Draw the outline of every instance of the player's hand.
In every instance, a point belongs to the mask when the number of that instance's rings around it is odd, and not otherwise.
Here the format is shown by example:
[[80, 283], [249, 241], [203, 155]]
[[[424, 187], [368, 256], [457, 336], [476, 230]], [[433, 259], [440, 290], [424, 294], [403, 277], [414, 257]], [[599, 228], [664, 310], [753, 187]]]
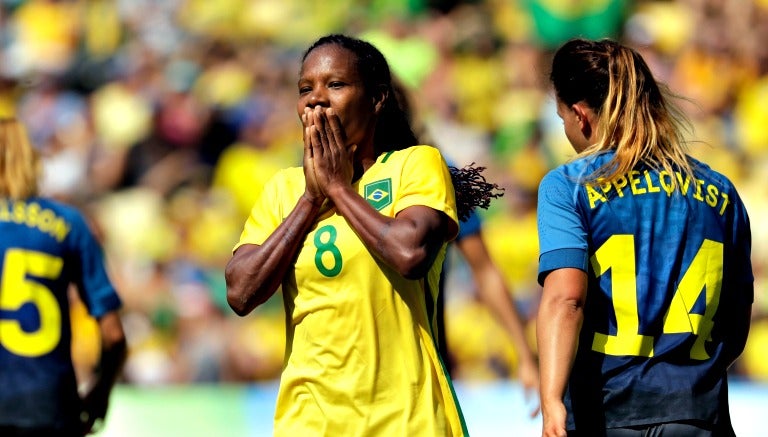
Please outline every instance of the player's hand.
[[93, 417], [84, 410], [81, 414], [81, 433], [84, 435], [95, 434], [101, 431], [104, 422], [103, 418]]
[[567, 415], [565, 406], [561, 401], [549, 404], [542, 404], [542, 414], [543, 418], [542, 425], [542, 437], [567, 437], [566, 424], [566, 419]]
[[315, 166], [315, 159], [313, 155], [313, 150], [311, 142], [311, 131], [314, 125], [314, 118], [310, 109], [306, 107], [301, 117], [303, 128], [304, 153], [303, 162], [303, 167], [306, 185], [305, 190], [305, 197], [312, 203], [316, 205], [322, 205], [326, 197], [323, 193], [317, 181]]
[[332, 197], [332, 192], [338, 187], [351, 185], [354, 169], [352, 159], [356, 146], [346, 147], [346, 135], [340, 119], [333, 109], [317, 106], [308, 114], [309, 124], [309, 136], [317, 183], [325, 196]]
[[517, 377], [522, 386], [523, 386], [526, 405], [533, 405], [531, 412], [529, 414], [531, 418], [536, 417], [539, 413], [541, 409], [540, 402], [538, 398], [539, 386], [539, 373], [536, 363], [531, 360], [522, 360], [519, 364]]
[[109, 398], [108, 391], [106, 394], [100, 387], [96, 387], [83, 397], [83, 406], [80, 417], [81, 423], [81, 428], [85, 434], [92, 434], [97, 432], [101, 429], [107, 411]]

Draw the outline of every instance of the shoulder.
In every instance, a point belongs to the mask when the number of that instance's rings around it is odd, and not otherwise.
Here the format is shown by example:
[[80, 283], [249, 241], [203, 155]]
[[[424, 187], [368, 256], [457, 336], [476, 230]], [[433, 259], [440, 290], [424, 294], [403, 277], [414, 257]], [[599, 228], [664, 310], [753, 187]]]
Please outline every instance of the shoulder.
[[540, 214], [547, 214], [555, 211], [568, 210], [574, 210], [580, 202], [585, 192], [582, 182], [586, 172], [584, 162], [577, 161], [565, 164], [549, 171], [541, 180], [538, 189], [538, 204], [537, 208]]
[[689, 157], [691, 163], [695, 174], [699, 177], [717, 185], [723, 190], [736, 191], [734, 184], [729, 178], [722, 173], [713, 169], [707, 164], [694, 158]]
[[89, 222], [87, 216], [76, 206], [46, 197], [32, 197], [17, 202], [14, 207], [17, 214], [23, 214], [24, 220], [28, 226], [53, 238], [59, 243], [73, 244], [78, 245], [83, 241], [93, 240], [95, 236], [93, 227], [94, 223]]
[[34, 197], [27, 199], [26, 203], [37, 203], [43, 209], [48, 209], [61, 215], [74, 215], [78, 216], [82, 215], [79, 209], [73, 205], [49, 198], [45, 197]]
[[430, 145], [415, 145], [397, 151], [387, 152], [383, 155], [382, 162], [405, 161], [415, 160], [434, 161], [445, 161], [439, 149]]
[[709, 165], [694, 158], [689, 157], [696, 179], [700, 179], [697, 183], [703, 184], [703, 189], [710, 195], [721, 196], [727, 199], [728, 207], [735, 215], [743, 220], [749, 220], [746, 206], [734, 183], [724, 174], [711, 168]]
[[269, 190], [282, 192], [287, 190], [298, 189], [303, 189], [305, 182], [303, 167], [291, 167], [278, 170], [269, 178], [265, 184], [265, 189], [269, 191]]
[[36, 204], [40, 207], [37, 210], [38, 220], [48, 220], [49, 218], [59, 218], [71, 223], [75, 226], [85, 225], [86, 221], [85, 214], [76, 206], [52, 199], [43, 197], [35, 197], [26, 200], [27, 205], [32, 205]]
[[303, 180], [304, 176], [303, 171], [303, 167], [290, 167], [288, 168], [284, 168], [275, 172], [271, 179], [276, 180], [294, 180], [299, 178]]
[[291, 203], [296, 201], [297, 197], [301, 195], [305, 189], [306, 184], [303, 167], [289, 167], [278, 170], [267, 179], [256, 198], [255, 203], [253, 207], [260, 206], [261, 213], [278, 213], [281, 207], [292, 207]]
[[444, 162], [446, 162], [440, 150], [436, 147], [429, 145], [416, 145], [408, 148], [405, 150], [410, 150], [413, 155], [418, 157], [422, 157], [425, 159], [438, 159]]
[[542, 179], [539, 186], [541, 191], [542, 187], [547, 188], [554, 186], [562, 186], [571, 188], [580, 185], [594, 172], [610, 161], [614, 154], [612, 150], [595, 154], [579, 156], [549, 171]]
[[741, 198], [735, 185], [726, 175], [712, 168], [707, 164], [694, 158], [689, 157], [696, 177], [702, 179], [706, 186], [714, 185], [718, 189], [720, 193], [724, 193], [728, 195], [731, 200], [737, 202], [741, 203]]
[[556, 188], [560, 188], [568, 186], [575, 185], [578, 180], [578, 177], [572, 177], [581, 173], [581, 171], [576, 168], [577, 164], [575, 163], [569, 163], [567, 164], [563, 164], [547, 172], [539, 183], [539, 193], [544, 194], [548, 191]]

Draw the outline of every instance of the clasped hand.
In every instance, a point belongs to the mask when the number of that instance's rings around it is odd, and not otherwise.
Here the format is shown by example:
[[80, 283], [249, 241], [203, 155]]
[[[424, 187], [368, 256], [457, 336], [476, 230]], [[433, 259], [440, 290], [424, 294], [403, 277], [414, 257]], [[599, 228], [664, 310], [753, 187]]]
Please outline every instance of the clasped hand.
[[352, 159], [356, 145], [346, 148], [346, 135], [340, 119], [333, 109], [317, 106], [313, 109], [306, 108], [301, 117], [304, 128], [304, 153], [303, 164], [306, 183], [305, 196], [314, 204], [321, 205], [325, 199], [331, 197], [330, 194], [334, 188], [351, 184], [354, 170]]

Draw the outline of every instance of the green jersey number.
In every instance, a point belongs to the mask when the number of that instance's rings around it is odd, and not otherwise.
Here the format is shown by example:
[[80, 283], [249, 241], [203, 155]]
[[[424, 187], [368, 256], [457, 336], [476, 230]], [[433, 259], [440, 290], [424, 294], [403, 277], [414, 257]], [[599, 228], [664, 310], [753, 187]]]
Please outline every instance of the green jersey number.
[[[342, 256], [340, 250], [335, 244], [337, 236], [337, 231], [335, 227], [330, 225], [326, 225], [318, 229], [314, 236], [314, 244], [316, 248], [315, 257], [315, 264], [321, 274], [328, 277], [335, 277], [341, 272], [342, 266]], [[331, 267], [327, 267], [325, 263], [331, 257]]]
[[[615, 335], [595, 333], [591, 349], [608, 355], [623, 356], [638, 356], [649, 357], [653, 356], [653, 336], [645, 335], [639, 332], [639, 313], [637, 304], [634, 235], [613, 235], [597, 250], [590, 260], [596, 275], [601, 276], [610, 270], [612, 274], [611, 292], [613, 297], [612, 301], [616, 317], [617, 331]], [[678, 285], [669, 307], [664, 317], [663, 334], [684, 333], [691, 333], [698, 336], [690, 352], [691, 359], [704, 360], [710, 358], [705, 348], [705, 343], [709, 338], [714, 324], [712, 320], [718, 308], [722, 282], [723, 256], [723, 243], [705, 239], [684, 274]], [[691, 313], [694, 304], [703, 290], [706, 290], [704, 314]]]
[[40, 252], [17, 249], [6, 250], [1, 280], [0, 309], [7, 311], [17, 311], [26, 303], [33, 304], [39, 313], [40, 325], [37, 330], [30, 332], [25, 331], [18, 320], [0, 319], [0, 345], [16, 355], [31, 357], [37, 357], [51, 352], [59, 342], [61, 337], [61, 311], [53, 292], [39, 282], [29, 279], [29, 275], [47, 279], [59, 278], [64, 263], [61, 258]]

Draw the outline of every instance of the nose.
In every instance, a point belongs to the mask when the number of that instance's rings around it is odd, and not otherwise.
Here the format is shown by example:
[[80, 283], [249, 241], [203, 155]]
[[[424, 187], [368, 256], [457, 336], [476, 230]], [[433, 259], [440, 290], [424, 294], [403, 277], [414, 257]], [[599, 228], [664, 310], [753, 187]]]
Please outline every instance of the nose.
[[326, 95], [322, 89], [315, 89], [308, 95], [307, 102], [307, 107], [314, 107], [319, 105], [322, 106], [327, 106], [328, 101]]

